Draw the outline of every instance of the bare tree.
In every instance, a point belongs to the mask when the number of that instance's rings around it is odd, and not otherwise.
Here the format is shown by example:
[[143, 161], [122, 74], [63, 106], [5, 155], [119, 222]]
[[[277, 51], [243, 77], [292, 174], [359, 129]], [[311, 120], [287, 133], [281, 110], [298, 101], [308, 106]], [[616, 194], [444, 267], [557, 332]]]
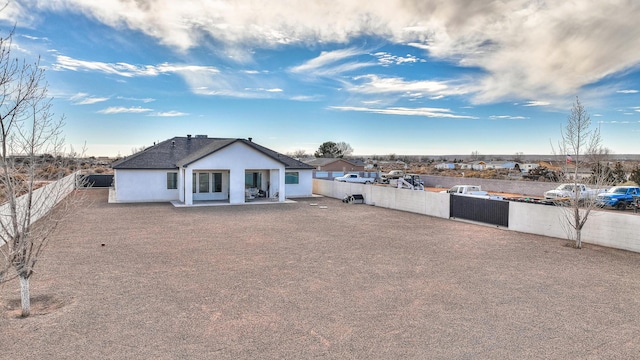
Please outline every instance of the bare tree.
[[524, 161], [524, 153], [522, 152], [516, 152], [513, 158], [513, 161], [520, 163]]
[[[591, 212], [596, 206], [596, 196], [583, 196], [578, 189], [580, 169], [587, 168], [589, 164], [597, 166], [608, 158], [609, 151], [601, 145], [602, 141], [599, 128], [593, 128], [588, 113], [577, 96], [565, 126], [561, 131], [561, 139], [558, 143], [558, 148], [565, 164], [565, 170], [563, 174], [564, 181], [572, 183], [574, 190], [569, 198], [556, 204], [563, 207], [564, 212], [563, 223], [566, 229], [569, 240], [574, 240], [576, 248], [582, 248], [582, 230]], [[608, 175], [606, 171], [596, 171], [591, 176], [584, 179], [593, 187], [597, 189], [607, 184]]]
[[350, 144], [349, 144], [345, 142], [337, 142], [336, 145], [341, 156], [339, 157], [348, 157], [352, 155], [353, 151], [353, 149]]
[[297, 149], [292, 152], [288, 152], [286, 155], [296, 159], [301, 159], [307, 157], [309, 157], [304, 149]]
[[20, 280], [22, 316], [30, 315], [30, 295], [29, 280], [47, 244], [47, 240], [62, 218], [63, 211], [51, 211], [56, 204], [75, 187], [75, 177], [67, 176], [64, 181], [54, 181], [65, 177], [69, 169], [64, 165], [62, 129], [65, 118], [54, 119], [51, 109], [51, 100], [46, 93], [48, 87], [39, 60], [32, 64], [13, 57], [11, 52], [13, 32], [4, 38], [0, 38], [0, 195], [3, 204], [0, 208], [0, 251], [2, 255], [0, 267], [0, 283], [16, 278]]

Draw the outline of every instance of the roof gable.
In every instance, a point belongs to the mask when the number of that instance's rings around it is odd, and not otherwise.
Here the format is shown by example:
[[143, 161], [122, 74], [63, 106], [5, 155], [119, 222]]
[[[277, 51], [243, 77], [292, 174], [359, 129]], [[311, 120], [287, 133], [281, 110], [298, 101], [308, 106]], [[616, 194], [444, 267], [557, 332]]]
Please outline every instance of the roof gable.
[[294, 159], [244, 139], [197, 137], [176, 137], [159, 143], [142, 151], [120, 160], [113, 163], [112, 168], [116, 169], [175, 169], [179, 167], [187, 166], [196, 161], [212, 154], [228, 146], [233, 143], [241, 142], [257, 151], [278, 161], [284, 164], [286, 169], [313, 169], [313, 167]]

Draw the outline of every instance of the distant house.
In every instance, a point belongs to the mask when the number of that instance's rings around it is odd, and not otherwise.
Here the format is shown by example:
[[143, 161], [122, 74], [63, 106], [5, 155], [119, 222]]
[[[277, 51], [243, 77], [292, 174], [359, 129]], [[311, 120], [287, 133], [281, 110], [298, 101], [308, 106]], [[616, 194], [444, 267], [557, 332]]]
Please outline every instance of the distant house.
[[355, 172], [365, 171], [365, 164], [360, 161], [347, 160], [342, 158], [313, 158], [303, 161], [307, 164], [314, 167], [316, 170], [320, 171]]
[[541, 166], [537, 163], [523, 163], [525, 164], [520, 164], [520, 168], [521, 172], [526, 173], [530, 172], [529, 171], [537, 168]]
[[485, 169], [506, 169], [510, 170], [517, 169], [519, 168], [519, 164], [515, 162], [511, 161], [490, 161], [485, 164]]
[[435, 165], [435, 168], [438, 169], [454, 169], [456, 168], [456, 164], [454, 163], [442, 163]]
[[461, 169], [481, 171], [485, 169], [486, 165], [487, 164], [483, 161], [475, 161], [471, 163], [467, 163], [459, 164], [459, 165]]
[[114, 175], [114, 194], [112, 198], [117, 202], [153, 202], [176, 201], [181, 202], [185, 205], [192, 205], [197, 201], [218, 201], [233, 204], [240, 204], [252, 199], [261, 197], [282, 203], [287, 197], [308, 196], [312, 195], [312, 166], [254, 143], [251, 139], [211, 138], [205, 135], [176, 137], [159, 143], [142, 151], [113, 163]]

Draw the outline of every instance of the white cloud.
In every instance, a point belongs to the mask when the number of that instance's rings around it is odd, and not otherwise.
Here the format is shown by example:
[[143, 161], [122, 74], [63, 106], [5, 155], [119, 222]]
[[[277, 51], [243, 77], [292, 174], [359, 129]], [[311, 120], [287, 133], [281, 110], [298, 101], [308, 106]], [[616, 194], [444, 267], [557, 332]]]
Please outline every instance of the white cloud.
[[351, 92], [369, 94], [389, 94], [396, 93], [405, 94], [410, 97], [422, 96], [423, 92], [436, 99], [446, 96], [467, 94], [469, 90], [460, 85], [456, 85], [451, 82], [443, 81], [421, 80], [409, 81], [401, 78], [393, 77], [387, 77], [385, 78], [370, 74], [354, 78], [355, 83], [350, 85], [347, 89]]
[[296, 96], [292, 96], [288, 99], [295, 101], [309, 102], [312, 101], [318, 101], [324, 98], [322, 95], [294, 95]]
[[177, 117], [190, 115], [187, 113], [176, 111], [168, 111], [166, 112], [159, 112], [152, 114], [148, 115], [150, 116], [165, 117]]
[[640, 90], [631, 89], [628, 89], [624, 90], [620, 90], [616, 91], [617, 93], [628, 94], [632, 94], [640, 92], [638, 91]]
[[363, 49], [349, 48], [331, 51], [324, 51], [318, 56], [304, 63], [304, 64], [293, 67], [289, 70], [293, 73], [298, 73], [307, 75], [331, 77], [366, 67], [375, 65], [374, 63], [368, 62], [345, 61], [347, 59], [367, 53]]
[[529, 107], [546, 106], [550, 105], [550, 102], [544, 101], [528, 101], [522, 106]]
[[498, 120], [499, 119], [516, 120], [520, 120], [527, 119], [526, 117], [520, 116], [502, 115], [494, 115], [489, 117], [490, 119], [494, 119]]
[[438, 108], [412, 108], [400, 107], [378, 108], [357, 107], [341, 106], [331, 106], [328, 108], [343, 111], [350, 111], [365, 112], [388, 115], [420, 116], [432, 118], [444, 118], [467, 119], [477, 119], [477, 117], [453, 114], [450, 109]]
[[[253, 48], [281, 48], [291, 45], [297, 46], [331, 44], [349, 44], [350, 40], [375, 37], [394, 44], [408, 44], [427, 52], [429, 56], [480, 70], [473, 93], [475, 103], [484, 103], [504, 100], [563, 97], [574, 94], [584, 86], [633, 68], [640, 63], [640, 27], [636, 25], [640, 14], [640, 2], [588, 0], [574, 1], [517, 0], [492, 2], [460, 0], [439, 1], [407, 0], [370, 1], [364, 0], [333, 2], [322, 0], [306, 0], [304, 6], [285, 1], [238, 0], [234, 2], [187, 0], [177, 2], [170, 0], [145, 1], [29, 0], [28, 4], [46, 11], [75, 11], [116, 29], [127, 28], [141, 32], [172, 48], [182, 51], [201, 45], [210, 38], [235, 59], [246, 61]], [[8, 10], [0, 12], [2, 18], [33, 22], [37, 12], [15, 2], [9, 2]], [[117, 66], [98, 67], [103, 71], [128, 76], [153, 73], [156, 68]], [[316, 63], [308, 63], [292, 70], [298, 72], [328, 69], [322, 61], [336, 62], [335, 60], [318, 58]], [[368, 65], [353, 63], [340, 68], [330, 67], [334, 73]], [[79, 65], [71, 63], [64, 66], [77, 69]]]
[[371, 55], [377, 58], [379, 63], [383, 66], [400, 65], [405, 63], [409, 63], [426, 62], [426, 60], [417, 57], [413, 55], [409, 54], [403, 57], [390, 54], [386, 52], [379, 52], [371, 54]]
[[155, 101], [157, 99], [149, 98], [135, 98], [118, 96], [117, 99], [123, 100], [134, 101], [140, 101], [144, 103], [147, 103]]
[[132, 113], [142, 113], [149, 112], [153, 111], [153, 109], [138, 107], [108, 107], [108, 108], [101, 110], [98, 111], [98, 113], [105, 114], [111, 114]]
[[81, 100], [73, 104], [78, 105], [87, 105], [94, 104], [107, 101], [110, 99], [108, 98], [100, 98], [92, 97], [88, 97], [86, 98]]
[[89, 94], [85, 93], [78, 93], [70, 97], [70, 99], [73, 103], [75, 105], [88, 105], [107, 101], [110, 99], [107, 97], [98, 97], [90, 96]]
[[135, 65], [122, 62], [114, 63], [108, 63], [96, 61], [88, 61], [76, 59], [67, 56], [59, 55], [55, 58], [57, 62], [53, 65], [53, 69], [59, 71], [63, 70], [78, 71], [93, 71], [116, 75], [124, 77], [157, 76], [164, 73], [172, 73], [185, 74], [196, 73], [200, 74], [205, 73], [216, 73], [220, 72], [216, 68], [208, 66], [185, 65], [165, 63], [157, 65]]

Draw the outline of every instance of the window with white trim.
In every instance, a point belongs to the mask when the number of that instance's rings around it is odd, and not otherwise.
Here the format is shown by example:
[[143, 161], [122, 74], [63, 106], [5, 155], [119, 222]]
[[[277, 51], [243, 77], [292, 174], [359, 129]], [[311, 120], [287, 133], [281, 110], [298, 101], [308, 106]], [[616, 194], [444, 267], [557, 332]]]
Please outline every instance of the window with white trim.
[[176, 172], [168, 172], [167, 175], [167, 189], [177, 189], [178, 177], [178, 173]]

